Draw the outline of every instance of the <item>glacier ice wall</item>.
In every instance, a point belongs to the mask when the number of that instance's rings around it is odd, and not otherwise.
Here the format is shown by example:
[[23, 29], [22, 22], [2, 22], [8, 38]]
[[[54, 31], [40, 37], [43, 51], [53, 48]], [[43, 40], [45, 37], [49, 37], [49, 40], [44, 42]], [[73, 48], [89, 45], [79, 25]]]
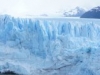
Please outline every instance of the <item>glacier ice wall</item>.
[[[100, 73], [100, 68], [99, 63], [100, 63], [99, 59], [100, 53], [99, 49], [100, 49], [100, 24], [100, 20], [98, 20], [92, 19], [94, 20], [86, 19], [76, 19], [56, 18], [16, 18], [6, 15], [4, 16], [0, 16], [0, 62], [0, 69], [1, 73], [3, 71], [10, 70], [14, 71], [18, 73], [27, 74], [42, 75], [99, 75]], [[5, 60], [2, 60], [2, 58], [5, 58]]]

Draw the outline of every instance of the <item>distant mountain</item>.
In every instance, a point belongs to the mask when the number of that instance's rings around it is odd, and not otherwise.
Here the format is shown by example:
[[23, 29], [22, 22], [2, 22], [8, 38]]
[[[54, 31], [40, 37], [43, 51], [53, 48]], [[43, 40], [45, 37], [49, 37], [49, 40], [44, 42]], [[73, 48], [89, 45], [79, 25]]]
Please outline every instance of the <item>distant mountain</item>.
[[66, 17], [80, 17], [84, 12], [85, 14], [86, 10], [82, 8], [78, 7], [74, 8], [76, 9], [71, 9], [70, 11], [66, 11], [62, 14]]
[[26, 15], [29, 16], [35, 16], [48, 17], [79, 17], [85, 13], [87, 11], [85, 9], [78, 7], [77, 7], [73, 9], [68, 10], [70, 11], [66, 10], [60, 10], [56, 12], [48, 13], [44, 13], [37, 15]]
[[99, 6], [97, 7], [96, 7], [88, 11], [81, 16], [81, 18], [100, 18], [100, 6]]

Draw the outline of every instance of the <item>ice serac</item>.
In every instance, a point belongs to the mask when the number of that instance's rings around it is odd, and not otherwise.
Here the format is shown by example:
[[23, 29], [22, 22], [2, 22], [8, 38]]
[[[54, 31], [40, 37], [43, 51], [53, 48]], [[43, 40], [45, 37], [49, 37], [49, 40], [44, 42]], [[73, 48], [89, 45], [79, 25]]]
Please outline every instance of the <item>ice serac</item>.
[[[3, 72], [8, 70], [15, 71], [15, 73], [23, 74], [42, 75], [100, 75], [100, 69], [99, 71], [100, 65], [99, 67], [100, 60], [99, 62], [100, 54], [100, 29], [100, 20], [92, 19], [94, 20], [84, 19], [77, 19], [57, 18], [15, 18], [7, 15], [3, 16], [5, 15], [1, 16], [0, 17], [0, 71]], [[4, 58], [5, 58], [5, 60], [1, 60]]]

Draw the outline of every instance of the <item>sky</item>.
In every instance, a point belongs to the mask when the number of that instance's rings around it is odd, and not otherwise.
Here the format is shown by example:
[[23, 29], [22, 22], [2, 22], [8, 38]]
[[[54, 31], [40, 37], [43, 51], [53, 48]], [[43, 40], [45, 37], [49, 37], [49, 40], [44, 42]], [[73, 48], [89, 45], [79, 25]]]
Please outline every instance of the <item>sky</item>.
[[88, 10], [92, 8], [100, 5], [100, 0], [93, 0], [95, 1], [91, 0], [0, 0], [0, 14], [4, 14], [17, 15], [35, 15], [44, 14], [49, 13], [47, 14], [52, 14], [56, 12], [58, 12], [64, 10], [69, 10], [74, 8], [78, 6], [82, 8], [88, 9]]

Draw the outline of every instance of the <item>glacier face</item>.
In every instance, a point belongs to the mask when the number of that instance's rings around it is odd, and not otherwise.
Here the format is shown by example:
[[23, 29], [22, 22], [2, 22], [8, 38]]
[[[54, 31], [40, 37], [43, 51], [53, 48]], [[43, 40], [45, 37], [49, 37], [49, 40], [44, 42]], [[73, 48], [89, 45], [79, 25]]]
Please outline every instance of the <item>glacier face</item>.
[[0, 71], [3, 72], [9, 70], [17, 72], [15, 73], [23, 74], [42, 75], [100, 75], [100, 65], [99, 67], [100, 60], [99, 62], [100, 54], [100, 43], [99, 45], [100, 39], [100, 20], [92, 19], [82, 19], [54, 18], [15, 18], [7, 15], [3, 16], [5, 15], [1, 16], [0, 17]]

